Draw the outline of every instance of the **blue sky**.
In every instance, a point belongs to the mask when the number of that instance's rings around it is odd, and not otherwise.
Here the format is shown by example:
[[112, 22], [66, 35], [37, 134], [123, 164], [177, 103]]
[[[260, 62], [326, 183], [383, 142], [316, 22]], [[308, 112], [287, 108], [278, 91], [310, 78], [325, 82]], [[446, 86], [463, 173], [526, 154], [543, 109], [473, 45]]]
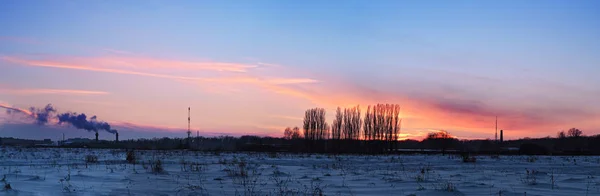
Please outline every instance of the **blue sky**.
[[[0, 70], [1, 104], [25, 108], [53, 103], [58, 109], [98, 114], [107, 122], [183, 128], [186, 113], [180, 111], [190, 106], [204, 109], [197, 112], [197, 129], [213, 132], [277, 135], [287, 126], [300, 126], [303, 110], [313, 107], [325, 107], [331, 116], [335, 107], [360, 104], [364, 106], [381, 102], [393, 102], [405, 107], [406, 137], [419, 137], [429, 130], [447, 129], [462, 137], [482, 138], [489, 137], [488, 125], [493, 119], [490, 114], [506, 115], [507, 129], [521, 133], [513, 137], [554, 135], [559, 130], [577, 126], [592, 133], [600, 133], [598, 116], [600, 106], [594, 102], [600, 94], [600, 65], [600, 14], [598, 1], [343, 1], [175, 1], [4, 1], [0, 11]], [[197, 62], [225, 67], [246, 67], [240, 72], [198, 67]], [[50, 94], [39, 89], [85, 90], [105, 92], [99, 95], [68, 91]], [[166, 78], [155, 74], [183, 77], [211, 78], [199, 84], [194, 80]], [[231, 121], [228, 116], [232, 111], [239, 120]], [[203, 110], [218, 111], [214, 114]]]

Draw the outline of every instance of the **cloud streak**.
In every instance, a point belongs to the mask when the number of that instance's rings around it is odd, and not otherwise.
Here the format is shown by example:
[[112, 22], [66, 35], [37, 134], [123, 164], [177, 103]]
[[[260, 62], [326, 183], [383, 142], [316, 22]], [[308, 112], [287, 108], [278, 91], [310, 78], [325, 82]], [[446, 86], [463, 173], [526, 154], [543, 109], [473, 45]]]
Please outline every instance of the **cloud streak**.
[[[249, 65], [226, 63], [199, 63], [137, 58], [122, 58], [119, 60], [110, 58], [104, 59], [101, 58], [97, 59], [93, 58], [89, 59], [84, 58], [80, 59], [60, 61], [52, 60], [35, 60], [15, 57], [3, 56], [0, 60], [27, 66], [32, 66], [80, 70], [142, 76], [179, 80], [190, 81], [194, 81], [208, 83], [230, 83], [261, 84], [265, 83], [278, 85], [291, 84], [314, 83], [319, 82], [315, 80], [307, 78], [254, 77], [249, 74], [245, 74], [245, 76], [207, 77], [194, 77], [171, 74], [154, 73], [150, 71], [160, 71], [160, 69], [180, 69], [189, 71], [200, 70], [239, 72], [245, 73], [248, 68], [255, 67]], [[130, 69], [138, 69], [142, 68], [148, 71], [141, 71], [127, 70]], [[107, 64], [102, 64], [97, 62], [104, 62]], [[76, 61], [82, 61], [77, 64]]]
[[51, 59], [44, 59], [38, 60], [18, 57], [4, 56], [0, 59], [10, 62], [35, 66], [62, 68], [109, 72], [114, 72], [120, 68], [127, 68], [135, 70], [161, 69], [176, 70], [200, 70], [224, 72], [246, 72], [250, 69], [258, 66], [255, 65], [240, 64], [234, 63], [212, 62], [193, 62], [161, 59], [129, 56], [127, 57], [116, 56], [94, 57], [55, 57]]
[[[147, 124], [143, 124], [128, 122], [111, 122], [111, 126], [119, 128], [119, 130], [131, 131], [144, 132], [151, 132], [174, 133], [179, 135], [178, 137], [186, 137], [187, 128], [166, 126], [151, 125]], [[207, 136], [211, 137], [218, 136], [239, 136], [244, 135], [249, 133], [245, 132], [243, 133], [239, 132], [221, 130], [219, 129], [211, 129], [211, 131], [207, 130], [199, 130], [201, 136]], [[234, 130], [238, 130], [241, 128], [234, 128]], [[191, 130], [195, 133], [198, 130]]]
[[7, 104], [0, 103], [0, 108], [2, 108], [6, 109], [10, 111], [14, 111], [17, 112], [22, 113], [29, 116], [33, 116], [33, 113], [27, 110], [16, 107], [11, 106]]
[[104, 95], [109, 94], [109, 92], [99, 91], [78, 90], [66, 89], [16, 89], [0, 88], [0, 94], [11, 94], [24, 95], [45, 94], [55, 94], [76, 95]]

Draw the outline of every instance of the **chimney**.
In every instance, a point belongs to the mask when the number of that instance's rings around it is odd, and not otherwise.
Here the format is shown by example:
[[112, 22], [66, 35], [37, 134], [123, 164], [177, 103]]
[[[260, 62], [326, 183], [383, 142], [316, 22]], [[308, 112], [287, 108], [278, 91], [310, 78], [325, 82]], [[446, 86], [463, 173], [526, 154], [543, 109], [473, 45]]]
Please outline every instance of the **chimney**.
[[503, 130], [500, 130], [500, 142], [503, 142]]
[[99, 135], [97, 131], [95, 134], [95, 140], [98, 141], [98, 137]]
[[116, 140], [114, 141], [118, 142], [119, 140], [119, 136], [118, 131], [116, 134], [115, 132]]

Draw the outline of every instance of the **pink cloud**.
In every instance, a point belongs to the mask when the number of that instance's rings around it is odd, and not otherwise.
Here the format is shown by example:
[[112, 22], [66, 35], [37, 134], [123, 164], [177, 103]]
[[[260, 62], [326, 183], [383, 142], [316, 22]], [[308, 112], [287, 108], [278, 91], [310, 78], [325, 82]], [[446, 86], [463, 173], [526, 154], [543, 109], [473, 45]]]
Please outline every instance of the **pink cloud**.
[[9, 104], [0, 103], [0, 108], [4, 108], [9, 110], [19, 112], [24, 114], [28, 116], [32, 116], [35, 115], [31, 112], [27, 110], [12, 106], [8, 105]]
[[77, 90], [67, 89], [18, 89], [0, 88], [0, 94], [4, 93], [5, 94], [29, 95], [36, 94], [61, 94], [80, 95], [102, 95], [109, 94], [108, 92], [100, 91]]
[[[195, 62], [173, 61], [149, 58], [127, 57], [110, 57], [88, 58], [75, 57], [57, 60], [39, 60], [7, 56], [2, 56], [0, 59], [9, 62], [28, 66], [49, 67], [53, 68], [70, 69], [110, 73], [145, 76], [150, 77], [172, 79], [180, 81], [195, 81], [203, 83], [242, 84], [253, 84], [257, 85], [268, 84], [280, 85], [291, 84], [314, 83], [319, 82], [309, 78], [290, 78], [278, 77], [254, 76], [258, 74], [245, 73], [251, 68], [256, 66], [243, 64], [212, 62]], [[201, 70], [238, 73], [243, 75], [212, 77], [195, 77], [173, 74], [162, 74], [166, 70], [171, 71], [177, 70], [196, 71]]]
[[[254, 135], [261, 135], [266, 136], [265, 131], [266, 130], [276, 129], [277, 127], [266, 126], [266, 127], [257, 126], [255, 127], [240, 127], [218, 128], [208, 128], [200, 130], [195, 129], [191, 130], [193, 134], [191, 135], [196, 135], [198, 130], [201, 136], [231, 136]], [[133, 131], [142, 132], [161, 132], [176, 133], [181, 134], [181, 137], [185, 137], [187, 134], [187, 128], [180, 127], [166, 126], [146, 124], [133, 123], [129, 122], [110, 122], [111, 125], [119, 130]], [[273, 136], [277, 135], [277, 137], [279, 132], [278, 128], [277, 130], [277, 134], [272, 134]]]
[[6, 56], [1, 58], [6, 61], [36, 66], [42, 66], [62, 68], [71, 68], [76, 67], [81, 69], [86, 68], [97, 71], [101, 70], [122, 69], [133, 69], [130, 71], [141, 70], [150, 70], [150, 71], [159, 69], [178, 70], [201, 70], [225, 72], [247, 72], [249, 69], [257, 67], [256, 65], [240, 64], [236, 63], [214, 62], [199, 62], [161, 59], [148, 57], [126, 56], [112, 56], [90, 57], [57, 57], [36, 59], [17, 57], [12, 57]]

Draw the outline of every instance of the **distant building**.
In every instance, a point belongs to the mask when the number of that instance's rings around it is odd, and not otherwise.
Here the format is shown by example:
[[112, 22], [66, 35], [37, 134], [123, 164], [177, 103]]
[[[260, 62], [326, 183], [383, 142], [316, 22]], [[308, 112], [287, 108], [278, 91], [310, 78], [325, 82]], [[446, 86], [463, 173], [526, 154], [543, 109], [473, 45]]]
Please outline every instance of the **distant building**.
[[50, 139], [38, 140], [23, 139], [13, 138], [2, 138], [2, 145], [13, 146], [47, 146], [52, 145], [52, 141]]
[[66, 145], [76, 143], [90, 143], [94, 141], [88, 138], [71, 138], [66, 140], [62, 143]]

